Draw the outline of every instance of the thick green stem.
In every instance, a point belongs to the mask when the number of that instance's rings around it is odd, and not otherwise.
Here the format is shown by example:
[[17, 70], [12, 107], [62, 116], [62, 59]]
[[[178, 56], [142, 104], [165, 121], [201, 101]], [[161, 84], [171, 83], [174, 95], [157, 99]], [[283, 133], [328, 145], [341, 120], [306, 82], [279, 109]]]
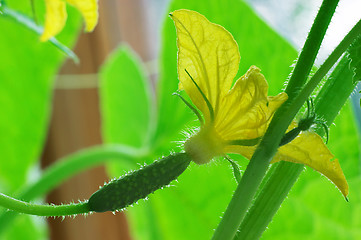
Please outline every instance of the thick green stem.
[[298, 59], [285, 91], [291, 98], [296, 95], [298, 91], [303, 85], [306, 81], [315, 60], [325, 34], [339, 0], [324, 0], [316, 17], [310, 31], [303, 48]]
[[318, 94], [315, 100], [315, 106], [316, 114], [324, 120], [325, 120], [327, 125], [330, 126], [337, 115], [356, 86], [356, 82], [353, 81], [353, 73], [349, 66], [350, 64], [350, 60], [348, 56], [344, 56], [338, 65], [332, 73], [329, 78], [324, 85], [321, 90]]
[[[220, 224], [216, 230], [214, 234], [212, 239], [233, 239], [238, 227], [244, 216], [253, 198], [264, 175], [268, 168], [268, 161], [253, 161], [251, 160], [236, 190], [230, 203], [229, 204]], [[262, 159], [266, 159], [270, 156], [268, 154], [262, 152]]]
[[[58, 160], [54, 165], [45, 170], [41, 178], [31, 185], [24, 188], [20, 193], [14, 195], [19, 199], [29, 201], [35, 198], [43, 195], [58, 186], [64, 181], [85, 170], [109, 161], [117, 161], [124, 160], [132, 166], [135, 166], [134, 158], [139, 158], [146, 154], [144, 150], [132, 148], [127, 146], [119, 145], [102, 145], [82, 150]], [[17, 215], [16, 213], [7, 211], [0, 214], [0, 235], [7, 226], [14, 220]]]
[[[282, 138], [288, 126], [297, 113], [308, 96], [302, 102], [302, 98], [294, 102], [294, 96], [303, 85], [312, 66], [318, 51], [326, 30], [334, 12], [338, 1], [336, 0], [324, 0], [310, 32], [308, 39], [305, 44], [290, 80], [287, 92], [289, 95], [288, 103], [284, 104], [276, 113], [260, 144], [253, 155], [247, 168], [231, 200], [223, 217], [214, 234], [212, 239], [217, 240], [228, 240], [233, 239], [238, 229], [267, 170], [269, 163], [275, 154]], [[291, 108], [289, 103], [295, 103]], [[307, 70], [302, 70], [303, 67]]]
[[75, 204], [59, 205], [45, 205], [33, 204], [15, 199], [0, 193], [0, 205], [6, 208], [20, 213], [24, 213], [33, 215], [44, 216], [66, 216], [80, 214], [90, 212], [89, 207], [87, 202]]
[[303, 99], [308, 97], [319, 83], [322, 79], [332, 67], [351, 44], [360, 34], [361, 36], [361, 19], [351, 30], [344, 38], [340, 43], [325, 61], [318, 70], [312, 77], [301, 92], [300, 93], [295, 99], [295, 103]]
[[[303, 165], [284, 162], [280, 162], [275, 169], [250, 210], [239, 228], [239, 232], [235, 239], [250, 240], [259, 239], [286, 197], [294, 184], [297, 180], [304, 168]], [[315, 110], [316, 114], [327, 122], [327, 124], [331, 124], [355, 87], [355, 83], [353, 81], [353, 74], [349, 67], [349, 59], [345, 56], [340, 62], [331, 75], [317, 96]]]
[[[252, 240], [259, 239], [265, 229], [269, 223], [272, 219], [275, 213], [279, 208], [275, 209], [274, 206], [280, 206], [282, 202], [286, 197], [289, 192], [284, 189], [290, 189], [297, 180], [303, 169], [304, 165], [287, 162], [280, 162], [278, 166], [275, 169], [272, 175], [268, 181], [252, 207], [248, 212], [245, 218], [240, 227], [239, 232], [234, 239], [241, 240]], [[284, 180], [286, 177], [287, 181]]]

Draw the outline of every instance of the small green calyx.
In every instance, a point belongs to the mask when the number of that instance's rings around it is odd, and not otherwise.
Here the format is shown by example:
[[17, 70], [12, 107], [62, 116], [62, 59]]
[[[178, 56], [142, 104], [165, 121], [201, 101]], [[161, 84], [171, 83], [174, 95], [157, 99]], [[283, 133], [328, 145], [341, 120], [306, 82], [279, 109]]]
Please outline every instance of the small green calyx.
[[223, 144], [221, 140], [216, 133], [213, 128], [201, 128], [201, 130], [195, 135], [191, 137], [186, 141], [184, 146], [186, 152], [197, 165], [205, 164], [211, 161], [213, 157], [219, 156], [223, 154]]

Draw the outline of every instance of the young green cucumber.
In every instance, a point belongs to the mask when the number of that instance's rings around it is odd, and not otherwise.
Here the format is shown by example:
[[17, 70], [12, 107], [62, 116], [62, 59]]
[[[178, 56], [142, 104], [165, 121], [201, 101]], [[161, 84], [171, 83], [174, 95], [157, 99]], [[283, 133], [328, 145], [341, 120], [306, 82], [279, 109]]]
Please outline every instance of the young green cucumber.
[[168, 185], [172, 181], [176, 179], [179, 175], [183, 173], [190, 163], [191, 159], [186, 153], [175, 153], [144, 167], [138, 170], [125, 175], [116, 180], [114, 180], [105, 185], [93, 194], [90, 198], [88, 202], [91, 211], [100, 212], [120, 210], [144, 198], [158, 189]]

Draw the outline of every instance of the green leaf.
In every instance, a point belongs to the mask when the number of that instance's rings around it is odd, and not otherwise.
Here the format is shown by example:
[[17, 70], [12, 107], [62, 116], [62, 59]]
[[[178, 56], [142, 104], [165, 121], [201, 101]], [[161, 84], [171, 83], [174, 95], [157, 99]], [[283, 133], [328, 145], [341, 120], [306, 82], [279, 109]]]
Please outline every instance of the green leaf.
[[8, 231], [3, 235], [1, 239], [7, 239], [11, 240], [15, 239], [38, 240], [43, 240], [48, 239], [48, 231], [46, 223], [44, 218], [35, 217], [35, 216], [26, 215], [22, 215], [18, 217], [14, 223], [12, 223]]
[[[102, 130], [104, 141], [108, 143], [119, 143], [137, 147], [142, 147], [149, 144], [150, 131], [155, 127], [151, 127], [152, 121], [151, 122], [152, 106], [152, 98], [149, 79], [145, 75], [145, 71], [140, 60], [129, 47], [123, 45], [114, 51], [102, 68], [100, 74], [100, 89], [102, 121]], [[110, 168], [113, 175], [118, 176], [124, 171], [119, 164], [112, 164]]]
[[359, 81], [361, 80], [361, 36], [359, 36], [353, 43], [348, 50], [350, 59], [351, 59], [350, 68], [353, 70], [354, 74], [354, 82]]
[[[2, 114], [0, 121], [0, 150], [2, 157], [5, 161], [0, 161], [0, 179], [1, 185], [7, 187], [6, 192], [10, 192], [23, 184], [26, 178], [26, 173], [30, 166], [38, 159], [42, 149], [48, 122], [54, 75], [56, 74], [65, 57], [55, 48], [48, 43], [43, 43], [39, 42], [38, 36], [28, 29], [21, 25], [7, 18], [0, 16], [0, 31], [3, 37], [0, 40], [0, 50], [2, 57], [0, 60], [0, 103]], [[64, 42], [68, 43], [73, 42], [79, 28], [79, 20], [73, 19], [77, 21], [69, 22], [63, 36]]]
[[233, 171], [234, 177], [237, 183], [240, 183], [241, 179], [241, 171], [239, 165], [237, 163], [227, 156], [226, 159], [228, 160], [231, 165], [233, 169]]
[[294, 193], [292, 191], [287, 200], [277, 214], [262, 238], [263, 240], [270, 239], [315, 239], [360, 239], [361, 235], [359, 218], [361, 206], [361, 195], [359, 189], [361, 183], [359, 177], [349, 179], [350, 192], [350, 202], [348, 203], [344, 200], [329, 182], [324, 178], [316, 178], [308, 183], [302, 192]]
[[[64, 55], [50, 43], [40, 43], [38, 35], [23, 25], [7, 17], [0, 15], [0, 50], [1, 54], [0, 65], [0, 104], [1, 108], [0, 127], [0, 150], [2, 159], [0, 163], [0, 191], [11, 194], [27, 182], [29, 169], [35, 164], [40, 157], [45, 139], [48, 125], [54, 77], [64, 60]], [[3, 233], [8, 237], [4, 239], [42, 239], [45, 234], [33, 229], [39, 229], [45, 223], [30, 224], [25, 215], [16, 224], [12, 225], [12, 231]], [[66, 44], [72, 44], [80, 28], [80, 16], [76, 15], [71, 11], [68, 23], [59, 39]], [[30, 7], [27, 1], [10, 1], [8, 6], [17, 11]]]
[[145, 75], [145, 71], [140, 60], [130, 48], [123, 45], [114, 51], [102, 68], [100, 75], [101, 81], [100, 85], [101, 103], [103, 126], [103, 134], [105, 142], [126, 144], [136, 147], [142, 147], [147, 139], [147, 134], [149, 130], [149, 125], [151, 110], [151, 96], [149, 82]]

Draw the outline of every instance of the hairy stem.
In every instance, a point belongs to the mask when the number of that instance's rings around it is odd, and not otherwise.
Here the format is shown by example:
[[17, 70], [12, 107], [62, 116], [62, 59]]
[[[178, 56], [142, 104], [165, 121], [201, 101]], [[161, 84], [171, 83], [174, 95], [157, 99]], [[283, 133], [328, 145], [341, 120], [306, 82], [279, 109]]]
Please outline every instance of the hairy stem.
[[[113, 145], [104, 145], [88, 148], [67, 156], [59, 160], [49, 168], [45, 170], [41, 177], [33, 184], [24, 188], [19, 194], [15, 194], [16, 197], [25, 201], [29, 201], [35, 198], [43, 195], [58, 186], [64, 181], [87, 169], [104, 163], [110, 161], [125, 161], [134, 167], [135, 165], [134, 159], [142, 157], [146, 154], [144, 150], [132, 148], [127, 146], [111, 144]], [[16, 212], [11, 212], [7, 211], [0, 214], [0, 235], [7, 226], [14, 220], [17, 215]]]
[[241, 240], [254, 240], [259, 239], [281, 204], [288, 194], [286, 190], [290, 190], [295, 182], [296, 182], [304, 167], [304, 165], [287, 162], [280, 162], [275, 169], [256, 200], [254, 204], [250, 209], [247, 214], [239, 229], [239, 232], [234, 239]]
[[59, 205], [45, 205], [33, 204], [15, 199], [1, 193], [0, 194], [0, 205], [6, 208], [20, 213], [24, 213], [33, 215], [44, 216], [64, 216], [80, 214], [90, 212], [89, 207], [87, 202], [75, 204]]
[[297, 92], [303, 85], [306, 81], [315, 60], [325, 34], [339, 0], [324, 0], [316, 17], [310, 31], [296, 64], [285, 91], [291, 99]]

